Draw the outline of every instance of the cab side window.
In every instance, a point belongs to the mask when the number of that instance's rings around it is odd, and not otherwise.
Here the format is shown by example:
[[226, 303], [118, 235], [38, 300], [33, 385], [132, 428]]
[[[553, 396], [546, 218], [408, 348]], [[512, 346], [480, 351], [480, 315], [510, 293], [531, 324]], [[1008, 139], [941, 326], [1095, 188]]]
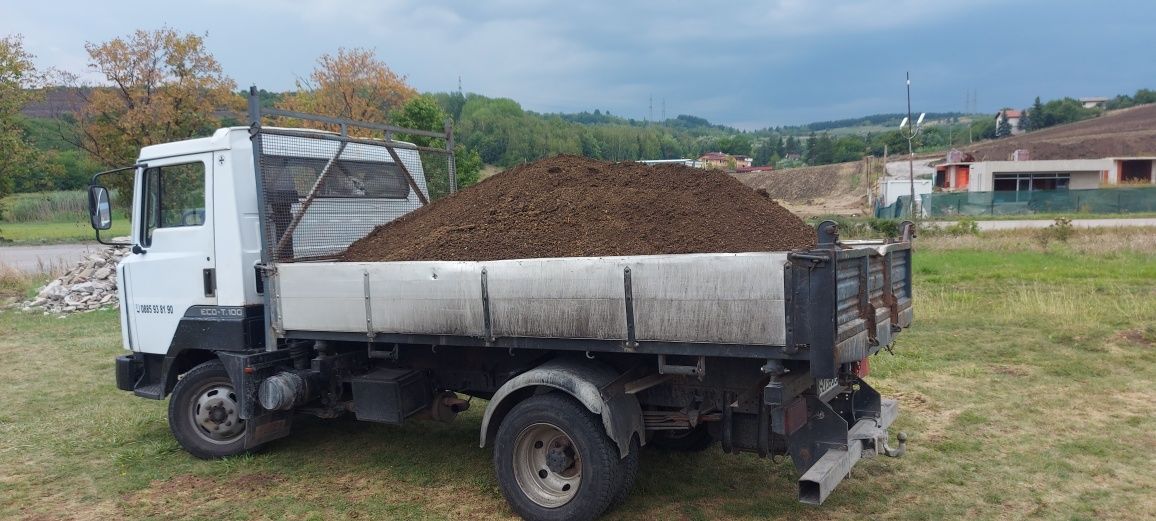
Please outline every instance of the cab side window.
[[144, 192], [143, 246], [151, 246], [153, 230], [160, 228], [166, 228], [204, 225], [205, 219], [205, 165], [200, 162], [149, 168], [144, 172]]

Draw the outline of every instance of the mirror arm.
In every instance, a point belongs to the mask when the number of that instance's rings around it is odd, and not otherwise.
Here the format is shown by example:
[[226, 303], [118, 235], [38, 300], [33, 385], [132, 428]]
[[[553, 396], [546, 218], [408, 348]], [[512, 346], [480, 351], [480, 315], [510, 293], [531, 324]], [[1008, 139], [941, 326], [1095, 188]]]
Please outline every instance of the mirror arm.
[[[95, 186], [102, 186], [100, 183], [100, 178], [106, 175], [118, 173], [128, 170], [134, 170], [140, 168], [148, 168], [147, 163], [135, 163], [135, 164], [97, 173], [92, 176], [90, 180], [89, 189]], [[104, 240], [101, 235], [101, 230], [95, 229], [95, 237], [98, 243], [105, 245], [117, 247], [126, 247], [131, 245], [131, 243], [117, 242], [112, 242]]]

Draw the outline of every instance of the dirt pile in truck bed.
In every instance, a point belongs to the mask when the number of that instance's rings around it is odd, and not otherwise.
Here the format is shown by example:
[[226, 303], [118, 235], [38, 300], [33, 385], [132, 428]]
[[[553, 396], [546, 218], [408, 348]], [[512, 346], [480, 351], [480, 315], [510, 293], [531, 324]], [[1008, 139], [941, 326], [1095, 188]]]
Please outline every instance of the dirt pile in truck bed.
[[634, 255], [723, 252], [783, 251], [812, 247], [816, 241], [813, 229], [778, 204], [724, 173], [675, 165], [648, 166], [640, 163], [612, 163], [574, 156], [558, 156], [516, 167], [380, 227], [347, 248], [342, 261], [465, 260], [477, 261], [522, 258]]

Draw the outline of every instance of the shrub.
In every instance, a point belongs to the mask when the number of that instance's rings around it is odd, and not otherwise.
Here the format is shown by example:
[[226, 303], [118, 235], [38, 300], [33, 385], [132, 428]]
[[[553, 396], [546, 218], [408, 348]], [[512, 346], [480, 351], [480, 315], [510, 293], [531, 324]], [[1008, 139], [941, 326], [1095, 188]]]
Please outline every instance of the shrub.
[[947, 225], [929, 224], [918, 229], [918, 235], [924, 237], [942, 237], [947, 236], [951, 237], [972, 236], [979, 235], [980, 230], [976, 221], [972, 218], [964, 218]]
[[1069, 218], [1056, 218], [1054, 223], [1045, 228], [1040, 229], [1036, 234], [1036, 239], [1045, 249], [1051, 241], [1057, 241], [1065, 244], [1074, 234], [1075, 230]]
[[900, 221], [895, 219], [870, 218], [867, 222], [867, 225], [871, 230], [884, 237], [897, 237], [900, 233]]

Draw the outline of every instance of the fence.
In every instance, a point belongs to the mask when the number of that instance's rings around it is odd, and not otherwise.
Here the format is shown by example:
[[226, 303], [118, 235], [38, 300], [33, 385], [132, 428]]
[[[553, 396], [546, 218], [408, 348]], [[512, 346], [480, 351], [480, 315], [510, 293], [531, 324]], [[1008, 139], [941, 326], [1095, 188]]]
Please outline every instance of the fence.
[[[1103, 214], [1149, 212], [1156, 212], [1156, 187], [1117, 187], [1097, 189], [976, 192], [942, 192], [921, 195], [919, 203], [923, 217], [982, 216], [1019, 215], [1039, 213], [1092, 213]], [[882, 218], [899, 218], [907, 215], [907, 199], [901, 196], [896, 203], [876, 209], [876, 216]]]

